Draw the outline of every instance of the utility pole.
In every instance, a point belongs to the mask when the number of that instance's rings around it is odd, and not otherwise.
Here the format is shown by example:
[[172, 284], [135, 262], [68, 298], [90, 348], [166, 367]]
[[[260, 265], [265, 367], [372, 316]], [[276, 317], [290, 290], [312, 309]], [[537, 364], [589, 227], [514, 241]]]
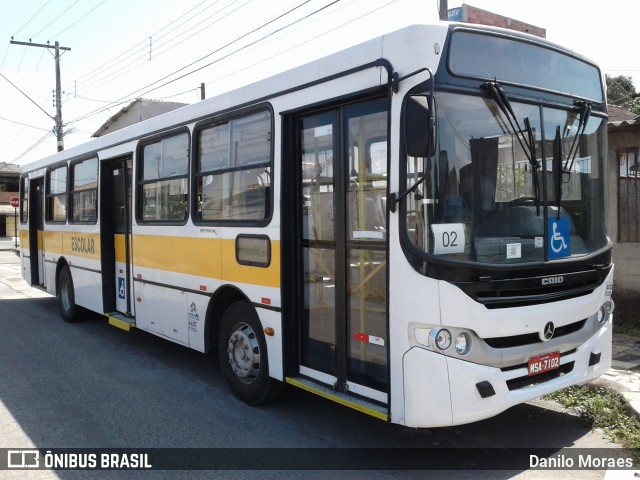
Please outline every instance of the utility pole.
[[56, 88], [55, 92], [56, 100], [56, 116], [52, 117], [55, 121], [55, 126], [57, 141], [57, 152], [64, 150], [62, 115], [61, 100], [61, 85], [60, 62], [60, 51], [70, 51], [71, 49], [67, 47], [61, 47], [58, 41], [55, 42], [54, 46], [48, 44], [39, 44], [28, 42], [15, 41], [12, 39], [9, 43], [14, 44], [52, 49], [54, 50], [56, 81]]
[[438, 0], [438, 2], [439, 20], [443, 21], [447, 21], [448, 19], [448, 0]]

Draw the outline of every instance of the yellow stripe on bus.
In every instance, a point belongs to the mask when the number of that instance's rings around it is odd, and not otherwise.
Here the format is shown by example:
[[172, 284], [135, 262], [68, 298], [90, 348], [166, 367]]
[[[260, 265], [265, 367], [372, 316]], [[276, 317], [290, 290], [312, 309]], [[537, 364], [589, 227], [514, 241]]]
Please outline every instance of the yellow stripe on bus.
[[[100, 233], [72, 232], [49, 231], [44, 231], [44, 245], [46, 252], [59, 255], [70, 255], [97, 260], [100, 260]], [[38, 235], [38, 248], [42, 249], [42, 239], [39, 230]]]
[[[63, 252], [63, 235], [61, 232], [51, 231], [44, 231], [44, 240], [46, 251], [52, 253], [59, 253]], [[39, 246], [40, 248], [40, 241]]]
[[280, 288], [280, 255], [279, 242], [271, 241], [271, 261], [269, 267], [265, 268], [238, 264], [236, 260], [235, 247], [235, 240], [203, 238], [168, 237], [160, 236], [137, 235], [133, 236], [133, 253], [135, 266], [209, 278], [220, 278], [224, 281], [251, 284]]
[[[270, 264], [266, 267], [242, 265], [236, 261], [236, 243], [234, 239], [199, 238], [172, 237], [147, 235], [133, 235], [132, 240], [132, 261], [135, 266], [208, 278], [220, 278], [226, 282], [253, 284], [276, 288], [280, 288], [280, 242], [272, 240]], [[97, 260], [101, 258], [99, 233], [44, 231], [44, 245], [48, 253], [60, 255], [70, 255]], [[125, 236], [118, 233], [115, 237], [115, 260], [123, 264], [126, 260]], [[42, 232], [38, 233], [38, 246], [42, 249]], [[28, 248], [28, 241], [23, 241], [23, 248]], [[24, 234], [22, 239], [28, 239], [28, 234]]]
[[26, 250], [30, 249], [29, 238], [29, 234], [28, 230], [21, 230], [20, 233], [20, 245], [21, 249]]
[[114, 236], [115, 248], [115, 261], [121, 263], [126, 263], [126, 249], [125, 234], [117, 234]]

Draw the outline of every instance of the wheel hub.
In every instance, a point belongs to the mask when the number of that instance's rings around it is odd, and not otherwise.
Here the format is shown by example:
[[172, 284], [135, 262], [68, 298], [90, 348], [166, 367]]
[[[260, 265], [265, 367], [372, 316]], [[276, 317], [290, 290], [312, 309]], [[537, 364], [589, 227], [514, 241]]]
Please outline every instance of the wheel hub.
[[230, 336], [227, 350], [230, 365], [233, 371], [242, 382], [249, 384], [256, 380], [260, 366], [260, 350], [256, 335], [252, 328], [245, 323], [237, 324], [235, 329]]

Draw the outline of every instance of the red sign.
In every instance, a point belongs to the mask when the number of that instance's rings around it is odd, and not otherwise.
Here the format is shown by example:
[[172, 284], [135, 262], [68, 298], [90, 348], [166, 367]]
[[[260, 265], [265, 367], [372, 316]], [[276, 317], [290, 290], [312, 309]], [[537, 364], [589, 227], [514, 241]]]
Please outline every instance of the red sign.
[[19, 198], [17, 197], [12, 197], [10, 201], [10, 203], [11, 207], [16, 208], [20, 207], [19, 206]]

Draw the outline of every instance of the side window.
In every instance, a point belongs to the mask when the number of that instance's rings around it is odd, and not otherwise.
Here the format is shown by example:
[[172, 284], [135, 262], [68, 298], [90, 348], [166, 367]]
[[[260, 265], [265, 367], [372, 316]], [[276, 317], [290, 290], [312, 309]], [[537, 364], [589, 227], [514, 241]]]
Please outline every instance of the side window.
[[197, 136], [196, 181], [198, 192], [197, 218], [206, 221], [248, 221], [263, 220], [270, 215], [271, 159], [271, 114], [265, 111], [199, 130]]
[[92, 158], [72, 165], [72, 186], [71, 197], [72, 221], [78, 223], [94, 223], [97, 221], [98, 173], [98, 162], [97, 158]]
[[24, 176], [21, 181], [20, 202], [20, 221], [27, 224], [29, 216], [29, 180], [28, 176]]
[[183, 223], [187, 217], [188, 183], [189, 134], [185, 132], [178, 135], [167, 137], [152, 143], [148, 143], [142, 146], [140, 151], [141, 161], [141, 171], [139, 179], [138, 219], [144, 222], [168, 222]]
[[67, 201], [67, 166], [65, 165], [48, 171], [46, 178], [46, 196], [45, 217], [47, 222], [52, 222], [63, 223], [66, 221]]

